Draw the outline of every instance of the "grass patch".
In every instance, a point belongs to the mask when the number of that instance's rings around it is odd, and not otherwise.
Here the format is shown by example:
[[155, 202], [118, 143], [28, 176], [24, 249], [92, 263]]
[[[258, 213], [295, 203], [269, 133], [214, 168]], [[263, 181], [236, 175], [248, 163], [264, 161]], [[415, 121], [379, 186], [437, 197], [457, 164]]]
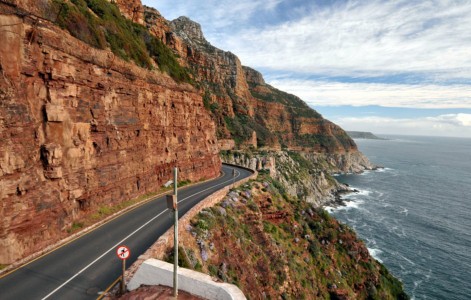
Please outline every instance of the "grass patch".
[[191, 184], [191, 180], [186, 180], [182, 181], [179, 181], [178, 183], [178, 187], [183, 187], [187, 185]]
[[[159, 190], [145, 194], [133, 199], [127, 200], [115, 205], [103, 205], [98, 207], [95, 212], [87, 215], [82, 219], [78, 222], [74, 222], [71, 226], [67, 231], [68, 233], [72, 233], [87, 227], [96, 223], [118, 212], [138, 203], [148, 200], [156, 196], [167, 192], [173, 190], [173, 185], [168, 187], [161, 187]], [[186, 180], [179, 182], [179, 188], [193, 183], [189, 180]], [[205, 181], [207, 179], [203, 177], [199, 182]]]
[[84, 227], [84, 223], [82, 222], [73, 222], [71, 226], [67, 231], [69, 234], [78, 231]]
[[70, 234], [92, 225], [99, 221], [100, 221], [111, 215], [131, 206], [140, 202], [144, 201], [166, 191], [171, 189], [167, 188], [166, 189], [162, 189], [156, 192], [149, 193], [130, 200], [126, 201], [114, 206], [110, 206], [104, 205], [99, 207], [95, 213], [89, 214], [79, 222], [74, 222], [71, 226], [67, 231]]
[[10, 265], [0, 264], [0, 270], [2, 270], [8, 267]]

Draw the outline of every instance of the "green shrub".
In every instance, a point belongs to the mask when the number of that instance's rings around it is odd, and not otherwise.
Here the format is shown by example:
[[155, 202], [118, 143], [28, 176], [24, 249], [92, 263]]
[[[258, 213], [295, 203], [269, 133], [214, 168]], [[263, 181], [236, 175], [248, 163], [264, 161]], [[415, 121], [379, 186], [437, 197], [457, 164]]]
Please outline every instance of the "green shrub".
[[219, 105], [216, 101], [215, 103], [211, 103], [209, 107], [209, 109], [213, 112], [214, 112], [219, 109], [220, 106]]
[[218, 277], [218, 267], [214, 265], [209, 265], [208, 268], [209, 274], [214, 277]]
[[226, 116], [224, 118], [227, 128], [230, 132], [232, 137], [238, 146], [252, 137], [252, 133], [255, 131], [257, 135], [257, 142], [259, 147], [262, 147], [268, 143], [268, 141], [274, 138], [273, 134], [265, 127], [262, 125], [262, 120], [257, 120], [247, 115], [239, 114], [241, 115], [237, 115], [233, 118]]
[[106, 206], [103, 206], [98, 209], [98, 213], [103, 216], [106, 216], [111, 214], [112, 213], [112, 209], [111, 208]]
[[82, 222], [73, 222], [71, 226], [67, 231], [69, 232], [67, 233], [72, 233], [81, 229], [84, 227], [84, 223]]
[[181, 187], [191, 184], [191, 180], [182, 180], [184, 181], [179, 181], [178, 183], [178, 187]]
[[194, 267], [194, 270], [199, 271], [201, 272], [202, 270], [202, 266], [199, 260], [198, 259]]
[[201, 219], [198, 219], [197, 224], [196, 222], [196, 227], [202, 230], [207, 230], [209, 229], [209, 225], [208, 224], [205, 220]]
[[52, 0], [50, 15], [53, 21], [61, 27], [69, 31], [71, 35], [98, 49], [104, 49], [109, 47], [114, 54], [127, 61], [133, 60], [137, 65], [145, 68], [152, 69], [153, 65], [151, 60], [155, 61], [162, 72], [166, 72], [175, 80], [181, 82], [192, 82], [188, 70], [180, 65], [174, 53], [158, 39], [152, 35], [144, 26], [134, 23], [122, 16], [117, 6], [105, 0], [71, 0], [71, 2], [67, 2], [63, 0]]
[[211, 101], [211, 95], [209, 91], [207, 90], [205, 90], [205, 93], [203, 95], [203, 103], [205, 108], [209, 110], [210, 109]]
[[71, 5], [62, 0], [52, 0], [52, 10], [56, 19], [54, 21], [62, 28], [67, 30], [75, 37], [96, 48], [103, 49], [106, 47], [106, 39], [104, 34], [99, 28], [96, 18], [89, 12], [85, 3], [80, 0], [74, 0], [73, 3], [77, 3], [79, 5]]

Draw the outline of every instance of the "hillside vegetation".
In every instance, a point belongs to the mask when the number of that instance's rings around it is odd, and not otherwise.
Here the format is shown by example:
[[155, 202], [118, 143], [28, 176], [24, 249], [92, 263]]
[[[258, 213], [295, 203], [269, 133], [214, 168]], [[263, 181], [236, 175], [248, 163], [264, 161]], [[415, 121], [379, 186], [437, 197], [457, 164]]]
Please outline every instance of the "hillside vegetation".
[[402, 288], [401, 282], [393, 277], [384, 266], [370, 256], [363, 242], [359, 240], [353, 230], [337, 221], [322, 209], [317, 209], [308, 203], [287, 195], [283, 186], [271, 178], [265, 174], [233, 191], [217, 206], [204, 210], [193, 220], [186, 237], [181, 238], [185, 243], [181, 250], [180, 262], [183, 266], [208, 273], [222, 281], [233, 283], [240, 287], [249, 299], [408, 299]]
[[139, 66], [150, 69], [154, 68], [155, 63], [162, 72], [166, 72], [173, 78], [178, 81], [190, 81], [189, 71], [180, 65], [171, 49], [154, 36], [150, 34], [146, 27], [125, 18], [116, 5], [104, 0], [54, 0], [50, 2], [50, 8], [48, 12], [48, 17], [61, 27], [67, 30], [75, 37], [96, 48], [103, 49], [109, 48], [117, 56], [127, 61], [133, 61]]

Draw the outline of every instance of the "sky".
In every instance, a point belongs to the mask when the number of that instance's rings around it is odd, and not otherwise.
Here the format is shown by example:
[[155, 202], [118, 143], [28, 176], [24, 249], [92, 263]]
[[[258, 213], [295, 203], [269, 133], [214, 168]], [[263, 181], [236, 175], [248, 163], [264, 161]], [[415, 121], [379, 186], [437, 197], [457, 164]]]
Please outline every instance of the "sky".
[[243, 64], [260, 71], [268, 84], [298, 96], [328, 119], [348, 130], [370, 131], [379, 134], [396, 134], [471, 137], [471, 0], [258, 0], [186, 0], [143, 0], [144, 4], [157, 8], [166, 19], [171, 20], [183, 15], [201, 24], [206, 39], [216, 47], [236, 54]]

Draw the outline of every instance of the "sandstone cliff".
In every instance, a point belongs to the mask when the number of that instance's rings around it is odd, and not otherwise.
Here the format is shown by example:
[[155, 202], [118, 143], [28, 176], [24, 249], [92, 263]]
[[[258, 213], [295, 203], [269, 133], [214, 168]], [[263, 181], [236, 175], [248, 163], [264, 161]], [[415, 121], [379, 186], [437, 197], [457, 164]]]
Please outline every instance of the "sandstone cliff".
[[220, 50], [210, 44], [204, 37], [200, 25], [185, 17], [180, 17], [167, 25], [180, 40], [188, 46], [175, 50], [184, 49], [180, 54], [186, 58], [198, 81], [205, 94], [206, 105], [210, 110], [218, 125], [218, 138], [223, 139], [234, 139], [239, 147], [248, 146], [271, 148], [285, 148], [310, 152], [357, 152], [356, 145], [341, 128], [325, 119], [299, 98], [279, 90], [267, 84], [260, 73], [248, 67], [242, 66], [240, 61], [234, 54]]
[[324, 118], [299, 98], [279, 90], [265, 83], [262, 75], [254, 69], [243, 66], [235, 54], [218, 49], [210, 44], [205, 38], [200, 25], [184, 16], [170, 22], [164, 19], [155, 9], [145, 8], [145, 16], [147, 27], [177, 52], [184, 62], [192, 71], [195, 80], [202, 91], [205, 105], [209, 110], [217, 125], [217, 132], [220, 149], [227, 150], [242, 148], [260, 148], [270, 150], [292, 150], [308, 154], [310, 160], [326, 160], [333, 170], [347, 172], [356, 172], [372, 167], [366, 158], [359, 152], [355, 143], [341, 128]]
[[158, 69], [148, 70], [122, 60], [110, 51], [93, 48], [75, 38], [46, 19], [48, 1], [17, 0], [0, 2], [0, 165], [0, 249], [0, 264], [7, 264], [45, 247], [67, 235], [67, 229], [83, 217], [98, 210], [156, 190], [171, 177], [171, 168], [178, 165], [182, 180], [196, 181], [217, 176], [221, 169], [214, 123], [205, 108], [199, 91], [189, 84], [180, 84]]

